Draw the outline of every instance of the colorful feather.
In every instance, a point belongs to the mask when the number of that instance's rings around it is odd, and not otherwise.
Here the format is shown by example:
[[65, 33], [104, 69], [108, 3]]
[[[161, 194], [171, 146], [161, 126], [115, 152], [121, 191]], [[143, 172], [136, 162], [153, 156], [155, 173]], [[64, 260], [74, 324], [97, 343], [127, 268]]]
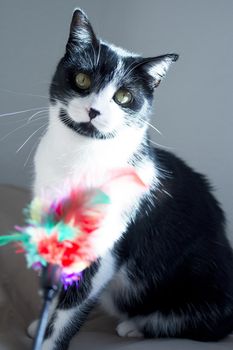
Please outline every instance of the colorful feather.
[[37, 270], [48, 264], [54, 264], [60, 266], [63, 272], [61, 278], [63, 284], [67, 285], [78, 282], [82, 276], [81, 272], [99, 257], [95, 254], [95, 247], [93, 246], [92, 233], [99, 229], [107, 213], [107, 208], [111, 202], [109, 195], [102, 188], [108, 188], [115, 181], [120, 179], [128, 182], [134, 183], [138, 186], [145, 189], [146, 187], [134, 170], [130, 169], [121, 169], [111, 174], [106, 182], [101, 189], [97, 189], [71, 188], [66, 195], [51, 202], [45, 197], [35, 198], [24, 212], [25, 216], [26, 225], [23, 227], [16, 226], [17, 233], [10, 235], [0, 237], [0, 245], [4, 245], [13, 242], [19, 242], [21, 249], [25, 254], [28, 266]]

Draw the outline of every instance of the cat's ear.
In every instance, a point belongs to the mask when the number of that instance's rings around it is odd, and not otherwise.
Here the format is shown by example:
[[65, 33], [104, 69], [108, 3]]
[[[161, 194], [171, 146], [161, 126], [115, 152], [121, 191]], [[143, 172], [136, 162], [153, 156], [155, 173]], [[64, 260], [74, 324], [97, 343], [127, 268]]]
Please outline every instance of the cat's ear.
[[70, 27], [70, 32], [67, 47], [74, 46], [79, 47], [85, 47], [91, 44], [95, 46], [98, 45], [98, 41], [93, 30], [91, 25], [86, 14], [80, 9], [78, 8], [74, 10], [72, 19]]
[[142, 66], [145, 71], [153, 78], [153, 88], [156, 88], [160, 83], [166, 74], [171, 64], [176, 61], [179, 57], [179, 55], [175, 54], [166, 54], [168, 55], [163, 55], [161, 56], [143, 59]]

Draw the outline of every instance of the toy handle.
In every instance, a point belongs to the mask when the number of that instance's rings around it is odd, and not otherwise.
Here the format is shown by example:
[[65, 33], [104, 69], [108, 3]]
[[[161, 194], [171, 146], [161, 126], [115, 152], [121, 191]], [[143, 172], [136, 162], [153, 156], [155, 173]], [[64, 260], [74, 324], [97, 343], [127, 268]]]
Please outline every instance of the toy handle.
[[61, 284], [60, 280], [61, 272], [61, 268], [56, 265], [49, 264], [45, 267], [43, 267], [41, 277], [41, 284], [43, 292], [43, 305], [37, 330], [36, 336], [34, 340], [32, 350], [41, 350], [46, 330], [48, 319], [49, 307]]

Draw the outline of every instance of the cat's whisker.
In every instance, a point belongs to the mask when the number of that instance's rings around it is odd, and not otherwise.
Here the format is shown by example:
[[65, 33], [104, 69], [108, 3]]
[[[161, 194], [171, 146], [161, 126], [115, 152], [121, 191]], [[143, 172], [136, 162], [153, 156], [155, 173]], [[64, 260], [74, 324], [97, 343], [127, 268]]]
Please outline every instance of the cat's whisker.
[[49, 110], [49, 107], [39, 107], [37, 108], [27, 109], [25, 110], [13, 112], [8, 113], [0, 114], [0, 117], [12, 116], [13, 115], [21, 114], [33, 111], [41, 110], [44, 109]]
[[163, 136], [162, 132], [153, 125], [150, 123], [144, 120], [140, 119], [140, 121], [142, 121], [147, 125], [157, 132], [162, 136]]
[[99, 43], [98, 53], [96, 66], [98, 66], [100, 57], [101, 49], [101, 43]]
[[149, 138], [145, 138], [145, 139], [154, 145], [162, 148], [170, 150], [174, 150], [174, 147], [168, 146], [163, 145], [154, 141]]
[[45, 84], [48, 86], [53, 86], [51, 85], [55, 86], [59, 86], [60, 85], [54, 82], [48, 81], [43, 80], [45, 81], [40, 81], [32, 85], [34, 86], [38, 85]]
[[[10, 119], [10, 118], [6, 120], [4, 120], [4, 125], [9, 124], [13, 125], [12, 124], [13, 122], [15, 126], [16, 123], [20, 123], [19, 124], [23, 122], [28, 121], [28, 117], [22, 116], [20, 116], [16, 119]], [[29, 122], [32, 123], [30, 122], [36, 121], [42, 118], [40, 117], [36, 117], [38, 118], [33, 118], [33, 120]], [[47, 116], [46, 115], [42, 117], [46, 118], [45, 117], [45, 116], [47, 117], [48, 117], [48, 113]]]
[[[26, 119], [22, 120], [24, 121], [27, 120], [27, 122], [22, 125], [21, 125], [8, 133], [1, 138], [0, 141], [1, 142], [8, 138], [9, 136], [13, 134], [17, 131], [23, 128], [24, 128], [29, 125], [27, 117]], [[34, 121], [36, 121], [40, 119], [44, 119], [48, 117], [46, 116], [42, 116], [40, 117], [39, 117], [33, 120]]]
[[142, 118], [141, 119], [138, 115], [137, 117], [139, 120], [141, 122], [147, 125], [158, 133], [162, 136], [163, 136], [163, 134], [160, 130], [150, 123]]
[[17, 131], [23, 128], [27, 125], [27, 124], [28, 123], [24, 124], [18, 127], [12, 131], [11, 131], [5, 135], [0, 139], [1, 143], [3, 141], [8, 137], [13, 134]]
[[32, 123], [30, 122], [35, 122], [41, 119], [48, 119], [49, 115], [48, 117], [48, 114], [44, 114], [46, 115], [40, 116], [36, 118], [29, 122]]
[[47, 123], [46, 123], [41, 126], [31, 134], [21, 146], [17, 149], [16, 153], [18, 153], [26, 144], [36, 133], [44, 127], [45, 127], [49, 124]]
[[44, 98], [48, 99], [48, 96], [41, 95], [37, 94], [28, 93], [24, 92], [19, 92], [6, 89], [0, 89], [0, 91], [9, 93], [23, 96], [28, 96], [35, 97]]
[[86, 58], [87, 56], [90, 62], [90, 65], [94, 68], [95, 67], [95, 63], [92, 59], [91, 55], [87, 52], [85, 52], [86, 56]]
[[35, 116], [39, 114], [47, 112], [46, 113], [49, 111], [46, 109], [39, 111], [35, 113], [31, 116], [29, 117], [28, 122], [30, 122]]
[[96, 55], [95, 50], [92, 43], [91, 42], [91, 47], [93, 52], [94, 62], [93, 63], [93, 67], [95, 67], [97, 61], [96, 60]]
[[126, 76], [130, 75], [131, 72], [142, 64], [141, 62], [140, 62], [136, 64], [135, 63], [134, 61], [128, 68], [128, 69], [125, 74], [124, 77], [128, 77]]
[[124, 77], [127, 77], [130, 72], [134, 69], [133, 67], [135, 64], [134, 60], [129, 66], [125, 73]]
[[43, 80], [39, 81], [33, 84], [33, 86], [43, 84], [51, 84], [51, 81], [47, 80]]
[[24, 167], [26, 167], [26, 166], [29, 161], [31, 155], [40, 142], [42, 138], [42, 136], [37, 139], [39, 140], [36, 140], [27, 157], [25, 162], [24, 163]]

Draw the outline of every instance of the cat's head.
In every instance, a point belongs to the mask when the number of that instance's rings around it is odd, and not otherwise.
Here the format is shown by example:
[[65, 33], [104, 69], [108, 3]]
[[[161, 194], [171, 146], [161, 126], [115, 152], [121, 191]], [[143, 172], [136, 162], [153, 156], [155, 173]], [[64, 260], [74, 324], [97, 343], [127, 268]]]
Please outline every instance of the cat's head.
[[70, 28], [70, 33], [64, 56], [58, 64], [50, 89], [50, 102], [59, 106], [59, 119], [74, 132], [85, 136], [99, 139], [112, 138], [129, 128], [145, 130], [150, 112], [154, 89], [158, 86], [161, 80], [165, 75], [171, 63], [179, 59], [177, 54], [169, 54], [156, 57], [144, 58], [104, 42], [97, 38], [87, 17], [81, 10], [77, 8], [74, 12]]

